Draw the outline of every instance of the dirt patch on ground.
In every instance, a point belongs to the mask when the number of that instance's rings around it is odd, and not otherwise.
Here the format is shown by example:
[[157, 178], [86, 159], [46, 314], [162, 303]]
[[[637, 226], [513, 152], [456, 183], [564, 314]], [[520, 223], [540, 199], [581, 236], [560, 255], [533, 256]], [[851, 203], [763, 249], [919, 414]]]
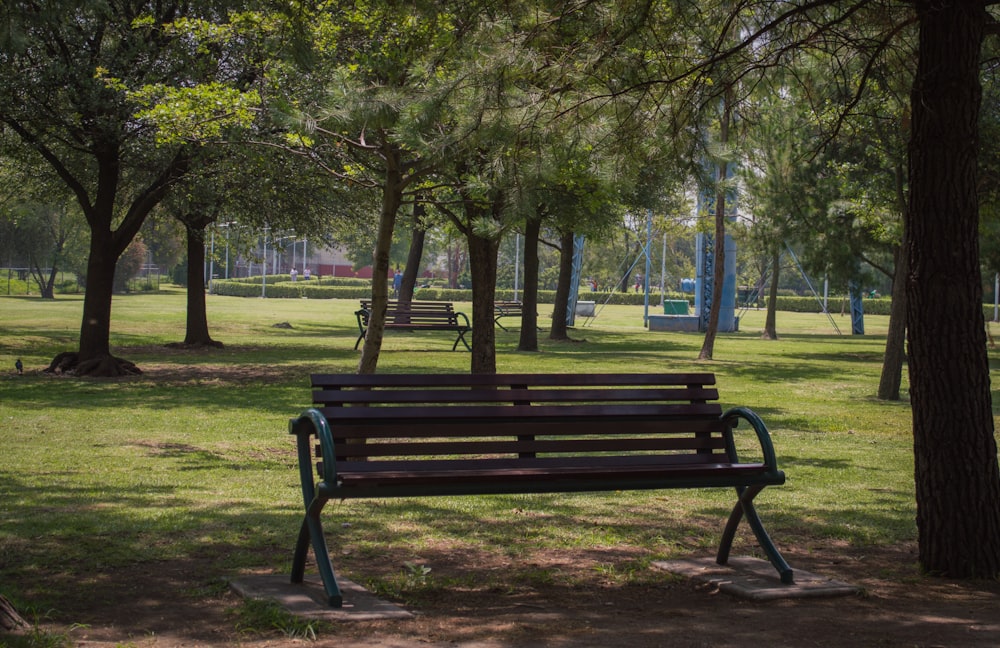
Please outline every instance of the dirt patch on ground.
[[[593, 646], [633, 648], [667, 646], [1000, 646], [1000, 585], [995, 582], [963, 582], [923, 577], [916, 571], [914, 546], [859, 550], [831, 545], [817, 545], [807, 548], [784, 548], [791, 565], [863, 587], [863, 595], [840, 598], [750, 602], [655, 570], [624, 576], [613, 566], [636, 564], [637, 555], [583, 549], [571, 552], [525, 551], [523, 559], [505, 559], [458, 551], [430, 552], [424, 556], [433, 567], [433, 578], [405, 593], [407, 608], [417, 613], [413, 619], [372, 622], [346, 622], [317, 628], [317, 638], [290, 637], [275, 627], [253, 627], [241, 613], [243, 601], [229, 591], [218, 567], [224, 556], [206, 556], [148, 567], [146, 573], [116, 572], [92, 575], [67, 600], [58, 617], [73, 620], [74, 627], [58, 621], [41, 623], [42, 630], [68, 635], [74, 645], [177, 646], [243, 646], [276, 647], [309, 643], [316, 646], [453, 646], [478, 647]], [[549, 575], [535, 580], [521, 578], [516, 586], [475, 586], [475, 581], [497, 582], [487, 574], [508, 570]]]

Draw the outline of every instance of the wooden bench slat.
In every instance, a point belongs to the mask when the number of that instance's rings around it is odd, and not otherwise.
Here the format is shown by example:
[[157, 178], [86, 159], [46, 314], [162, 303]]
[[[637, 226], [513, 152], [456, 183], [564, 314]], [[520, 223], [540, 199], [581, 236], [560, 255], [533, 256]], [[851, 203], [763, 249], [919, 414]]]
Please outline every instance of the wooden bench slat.
[[521, 388], [497, 389], [484, 388], [470, 389], [442, 389], [432, 391], [425, 389], [373, 390], [325, 390], [314, 392], [312, 401], [316, 404], [333, 405], [337, 404], [374, 403], [511, 403], [573, 402], [648, 401], [679, 401], [684, 402], [718, 400], [718, 390], [714, 388], [692, 388], [679, 386], [664, 388], [612, 388], [606, 389], [560, 388], [525, 389]]
[[669, 451], [724, 450], [726, 445], [721, 437], [699, 437], [686, 436], [667, 438], [589, 438], [520, 440], [440, 441], [428, 441], [420, 443], [405, 442], [395, 443], [391, 442], [358, 444], [344, 444], [338, 447], [337, 457], [422, 456], [465, 455], [490, 455], [497, 454], [516, 455], [524, 453], [571, 453], [596, 455], [591, 459], [598, 461], [601, 453], [652, 453]]
[[588, 418], [599, 417], [624, 424], [630, 419], [649, 420], [659, 417], [678, 417], [719, 416], [722, 412], [721, 406], [715, 403], [697, 404], [597, 404], [582, 405], [534, 405], [478, 406], [459, 405], [446, 407], [422, 406], [416, 405], [408, 406], [371, 408], [367, 407], [341, 407], [323, 408], [319, 409], [329, 420], [344, 424], [368, 420], [403, 421], [418, 419], [426, 423], [444, 422], [456, 423], [464, 421], [477, 422], [489, 419], [489, 425], [504, 421], [527, 422], [549, 419], [567, 422], [586, 422]]
[[[717, 477], [741, 474], [757, 474], [764, 472], [762, 468], [746, 464], [736, 466], [723, 463], [708, 463], [687, 465], [680, 464], [668, 470], [661, 467], [629, 467], [581, 468], [577, 469], [552, 467], [536, 468], [457, 471], [453, 470], [433, 471], [393, 471], [362, 473], [349, 473], [343, 476], [343, 484], [348, 487], [353, 483], [360, 484], [379, 482], [407, 482], [401, 485], [455, 483], [495, 483], [499, 480], [516, 480], [520, 478], [529, 478], [535, 481], [555, 481], [561, 478], [587, 478], [621, 481], [630, 477], [659, 477], [665, 480], [682, 475], [688, 477], [713, 475]], [[626, 490], [627, 486], [622, 484], [621, 489]]]
[[[454, 430], [442, 430], [442, 423], [424, 423], [416, 420], [408, 423], [405, 438], [416, 444], [429, 440], [444, 438], [480, 439], [531, 437], [557, 439], [574, 439], [596, 437], [661, 437], [665, 438], [716, 434], [721, 435], [726, 429], [725, 424], [717, 419], [671, 420], [663, 419], [640, 421], [630, 421], [628, 425], [610, 425], [621, 421], [595, 420], [591, 418], [569, 426], [554, 427], [549, 421], [494, 421], [477, 423], [473, 425], [465, 424]], [[332, 436], [336, 443], [362, 438], [372, 444], [400, 438], [398, 426], [376, 423], [352, 423], [345, 425], [335, 425]]]
[[[722, 433], [727, 427], [719, 419], [666, 419], [658, 418], [642, 420], [632, 419], [623, 424], [621, 419], [599, 419], [588, 417], [570, 426], [553, 426], [550, 421], [498, 420], [485, 421], [472, 424], [459, 422], [454, 430], [444, 430], [441, 422], [412, 421], [408, 423], [405, 437], [418, 444], [421, 439], [438, 438], [444, 436], [451, 438], [462, 437], [513, 437], [522, 436], [583, 438], [597, 435], [604, 436], [620, 435], [639, 436], [693, 435], [700, 433]], [[333, 431], [334, 440], [364, 438], [372, 442], [400, 437], [399, 428], [379, 421], [339, 422]]]
[[452, 386], [457, 387], [521, 385], [525, 388], [560, 386], [596, 387], [607, 386], [631, 386], [716, 385], [716, 376], [710, 373], [679, 373], [675, 374], [653, 373], [625, 374], [583, 373], [579, 374], [369, 374], [316, 374], [311, 377], [312, 386], [318, 390], [358, 387], [375, 387], [389, 391], [395, 387], [439, 387]]

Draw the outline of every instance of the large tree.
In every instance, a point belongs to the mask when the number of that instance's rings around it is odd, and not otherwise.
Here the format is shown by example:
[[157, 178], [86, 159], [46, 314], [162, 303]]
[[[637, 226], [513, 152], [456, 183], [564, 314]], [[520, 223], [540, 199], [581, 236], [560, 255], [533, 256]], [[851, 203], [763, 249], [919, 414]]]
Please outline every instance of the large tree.
[[20, 138], [27, 156], [56, 176], [75, 197], [91, 230], [86, 289], [76, 368], [77, 374], [116, 375], [137, 370], [133, 364], [113, 358], [110, 348], [111, 305], [116, 262], [134, 238], [148, 214], [187, 171], [191, 153], [185, 145], [157, 146], [152, 127], [136, 117], [138, 107], [129, 97], [129, 90], [149, 84], [179, 84], [182, 80], [201, 81], [194, 76], [213, 74], [212, 66], [202, 64], [207, 52], [188, 50], [182, 38], [164, 26], [184, 16], [222, 16], [226, 3], [86, 2], [52, 0], [45, 2], [11, 2], [6, 4], [4, 37], [0, 45], [0, 123]]
[[[919, 26], [917, 68], [912, 87], [908, 179], [909, 191], [905, 231], [909, 257], [906, 294], [910, 387], [913, 420], [919, 561], [926, 572], [948, 576], [994, 578], [1000, 575], [1000, 482], [992, 410], [979, 259], [977, 175], [981, 94], [981, 50], [985, 34], [998, 31], [984, 0], [916, 0], [914, 13], [871, 0], [846, 6], [832, 1], [780, 6], [777, 16], [762, 2], [756, 24], [743, 31], [749, 36], [728, 51], [720, 51], [702, 63], [706, 68], [735, 51], [755, 50], [762, 63], [777, 63], [786, 51], [820, 42], [849, 47], [875, 44], [875, 51], [905, 31], [914, 18]], [[861, 73], [855, 94], [845, 103], [848, 112], [868, 87], [869, 76]], [[730, 13], [732, 21], [749, 13]]]
[[[719, 79], [738, 80], [745, 86], [758, 72], [786, 65], [790, 52], [817, 48], [837, 57], [857, 47], [876, 54], [915, 24], [919, 26], [917, 71], [912, 86], [908, 181], [909, 191], [905, 230], [909, 261], [906, 296], [920, 563], [928, 572], [950, 576], [996, 578], [1000, 573], [1000, 479], [993, 422], [979, 264], [977, 178], [981, 92], [980, 52], [985, 34], [1000, 32], [985, 0], [916, 0], [907, 6], [872, 0], [845, 3], [830, 0], [778, 3], [750, 0], [736, 4], [702, 4], [676, 7], [675, 17], [691, 21], [689, 30], [657, 31], [675, 36], [660, 58], [629, 68], [634, 76], [623, 78], [636, 92], [651, 94], [658, 88], [719, 84]], [[844, 99], [841, 115], [848, 115], [865, 92], [872, 90], [868, 65], [857, 74], [844, 69], [855, 90]], [[713, 33], [701, 57], [677, 56], [682, 34], [704, 35], [707, 24]], [[619, 87], [587, 101], [611, 100], [628, 91]], [[673, 104], [669, 110], [684, 112], [684, 105]], [[608, 76], [623, 77], [618, 70], [610, 69]]]
[[959, 0], [947, 3], [922, 0], [915, 3], [920, 24], [919, 60], [912, 93], [912, 132], [910, 148], [908, 229], [910, 258], [907, 299], [910, 384], [913, 414], [919, 560], [923, 568], [932, 573], [954, 577], [996, 578], [1000, 573], [1000, 487], [983, 316], [978, 237], [977, 159], [980, 143], [978, 125], [981, 98], [980, 51], [987, 24], [985, 0]]

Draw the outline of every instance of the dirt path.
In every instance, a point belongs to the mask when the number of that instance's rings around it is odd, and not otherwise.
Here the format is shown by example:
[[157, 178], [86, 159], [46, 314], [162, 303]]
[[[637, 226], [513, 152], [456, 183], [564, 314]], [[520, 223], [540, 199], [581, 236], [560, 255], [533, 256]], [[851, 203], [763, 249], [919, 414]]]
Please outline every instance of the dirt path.
[[644, 648], [656, 646], [1000, 646], [1000, 584], [993, 582], [963, 582], [926, 578], [916, 572], [914, 546], [860, 551], [830, 546], [808, 548], [786, 548], [785, 555], [793, 566], [862, 586], [863, 595], [843, 598], [749, 602], [659, 572], [619, 582], [601, 569], [604, 559], [589, 551], [571, 555], [532, 551], [529, 558], [541, 573], [558, 573], [560, 578], [504, 589], [448, 584], [468, 582], [468, 570], [508, 569], [510, 564], [469, 564], [470, 557], [444, 553], [432, 556], [438, 586], [419, 591], [407, 608], [418, 613], [410, 620], [340, 623], [321, 631], [316, 641], [286, 636], [276, 629], [248, 628], [238, 613], [242, 600], [227, 590], [205, 561], [157, 565], [157, 574], [133, 575], [112, 572], [93, 579], [57, 615], [81, 625], [42, 623], [43, 630], [66, 633], [77, 646], [235, 646], [272, 647], [296, 645], [383, 648], [422, 647], [475, 648], [577, 646]]

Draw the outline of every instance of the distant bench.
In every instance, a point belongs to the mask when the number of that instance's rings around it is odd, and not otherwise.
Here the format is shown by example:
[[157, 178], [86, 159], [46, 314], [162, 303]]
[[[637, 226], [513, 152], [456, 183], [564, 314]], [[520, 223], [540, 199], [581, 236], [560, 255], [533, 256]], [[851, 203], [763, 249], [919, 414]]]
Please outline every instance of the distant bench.
[[505, 317], [515, 317], [521, 319], [523, 312], [523, 304], [518, 301], [495, 301], [494, 306], [495, 324], [505, 331], [507, 330], [499, 320]]
[[[386, 330], [429, 331], [449, 331], [458, 333], [453, 346], [454, 351], [460, 341], [468, 350], [472, 350], [465, 338], [465, 333], [470, 330], [469, 320], [465, 314], [454, 310], [452, 303], [425, 301], [400, 302], [389, 300], [384, 325]], [[354, 348], [357, 349], [365, 337], [371, 316], [371, 300], [361, 300], [361, 309], [355, 312], [360, 333]]]
[[[311, 545], [330, 606], [341, 607], [343, 598], [335, 576], [319, 516], [328, 500], [368, 498], [721, 487], [735, 488], [737, 498], [721, 538], [716, 562], [726, 564], [739, 522], [744, 516], [783, 583], [793, 583], [793, 574], [766, 532], [752, 502], [765, 486], [785, 483], [767, 429], [759, 417], [747, 408], [721, 410], [713, 374], [537, 374], [495, 375], [312, 375], [314, 408], [290, 421], [290, 433], [297, 436], [297, 451], [305, 511], [293, 559], [291, 582], [303, 582], [306, 559]], [[754, 460], [739, 459], [734, 429], [741, 420], [749, 424], [756, 438]]]
[[499, 321], [503, 318], [510, 317], [521, 319], [524, 311], [522, 302], [518, 301], [496, 301], [494, 304], [494, 323], [505, 331], [509, 330]]

